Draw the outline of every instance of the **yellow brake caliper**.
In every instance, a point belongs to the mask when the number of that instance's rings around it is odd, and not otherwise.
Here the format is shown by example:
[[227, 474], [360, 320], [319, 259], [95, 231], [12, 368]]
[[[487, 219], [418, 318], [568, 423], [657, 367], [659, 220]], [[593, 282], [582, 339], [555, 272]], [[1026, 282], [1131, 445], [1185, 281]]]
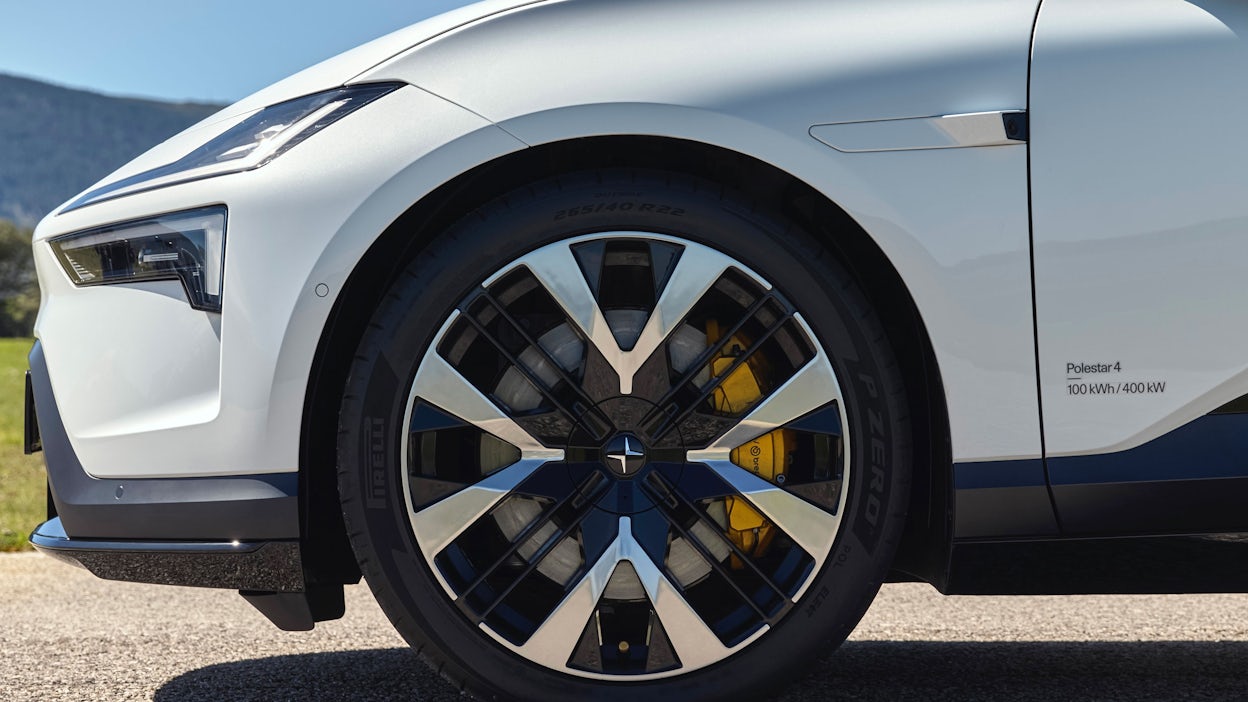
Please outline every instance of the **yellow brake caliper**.
[[[792, 430], [778, 429], [735, 448], [730, 454], [730, 461], [772, 483], [782, 482], [790, 460], [789, 455], [796, 442]], [[765, 553], [774, 536], [774, 526], [744, 498], [726, 497], [725, 504], [727, 519], [726, 535], [744, 553], [751, 556], [760, 556]], [[739, 414], [759, 400], [763, 394], [751, 363], [747, 361], [734, 370], [715, 390], [711, 399], [715, 410], [722, 413]], [[725, 346], [725, 350], [711, 361], [711, 373], [716, 378], [731, 366], [747, 344], [739, 336], [731, 339]], [[719, 324], [711, 319], [707, 324], [707, 345], [714, 345], [720, 338]], [[735, 555], [731, 559], [731, 567], [738, 569], [745, 566]]]

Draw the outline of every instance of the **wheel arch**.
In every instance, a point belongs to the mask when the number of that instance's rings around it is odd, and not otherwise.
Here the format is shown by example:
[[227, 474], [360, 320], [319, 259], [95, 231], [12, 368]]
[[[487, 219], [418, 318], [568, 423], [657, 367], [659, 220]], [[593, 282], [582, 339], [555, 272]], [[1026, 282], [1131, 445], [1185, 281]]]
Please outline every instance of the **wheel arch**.
[[777, 211], [815, 234], [846, 266], [879, 311], [907, 386], [914, 434], [914, 480], [905, 532], [894, 565], [896, 579], [923, 579], [939, 586], [945, 577], [951, 540], [951, 457], [948, 416], [938, 366], [925, 325], [906, 284], [867, 232], [833, 201], [803, 181], [774, 166], [732, 150], [693, 141], [650, 136], [608, 136], [556, 141], [507, 154], [458, 175], [415, 203], [379, 235], [349, 275], [323, 327], [313, 361], [305, 395], [300, 450], [301, 519], [308, 582], [355, 582], [359, 576], [341, 517], [335, 475], [338, 408], [355, 348], [369, 320], [357, 311], [374, 309], [391, 282], [437, 232], [494, 198], [534, 180], [589, 168], [636, 168], [704, 178], [748, 194], [763, 207]]

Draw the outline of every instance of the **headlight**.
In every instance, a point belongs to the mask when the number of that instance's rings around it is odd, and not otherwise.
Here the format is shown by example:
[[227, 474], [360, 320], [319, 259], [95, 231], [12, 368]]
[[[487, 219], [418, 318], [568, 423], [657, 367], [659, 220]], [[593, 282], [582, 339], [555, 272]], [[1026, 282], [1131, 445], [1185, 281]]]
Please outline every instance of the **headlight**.
[[220, 312], [221, 306], [226, 217], [226, 207], [216, 206], [111, 225], [57, 237], [48, 242], [73, 283], [79, 286], [172, 279], [181, 281], [191, 306], [197, 309]]
[[258, 168], [266, 164], [287, 150], [338, 120], [378, 98], [402, 86], [398, 83], [375, 83], [340, 88], [294, 99], [262, 109], [204, 145], [175, 162], [131, 176], [90, 191], [68, 205], [65, 212], [98, 202], [179, 183]]

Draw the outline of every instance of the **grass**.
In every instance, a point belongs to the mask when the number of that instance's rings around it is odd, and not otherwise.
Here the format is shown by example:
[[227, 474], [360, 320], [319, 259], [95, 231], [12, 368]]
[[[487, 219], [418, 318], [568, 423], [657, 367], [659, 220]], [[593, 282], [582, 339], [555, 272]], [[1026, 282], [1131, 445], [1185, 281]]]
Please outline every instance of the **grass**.
[[46, 518], [45, 475], [41, 455], [25, 456], [22, 449], [24, 416], [24, 374], [27, 367], [26, 357], [33, 342], [29, 339], [0, 339], [0, 552], [30, 549], [26, 539], [35, 526]]

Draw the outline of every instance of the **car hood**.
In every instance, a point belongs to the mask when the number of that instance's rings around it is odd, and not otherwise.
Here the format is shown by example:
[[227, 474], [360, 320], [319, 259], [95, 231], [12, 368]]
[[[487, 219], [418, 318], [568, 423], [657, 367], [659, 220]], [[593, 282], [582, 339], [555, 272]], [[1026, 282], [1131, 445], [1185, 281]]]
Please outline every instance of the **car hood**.
[[225, 130], [251, 112], [290, 99], [347, 84], [376, 66], [418, 45], [459, 28], [523, 6], [541, 4], [557, 0], [485, 0], [434, 16], [337, 55], [269, 86], [213, 114], [139, 156], [92, 186], [87, 190], [175, 161]]
[[434, 16], [379, 38], [321, 62], [259, 91], [222, 110], [205, 121], [226, 119], [289, 99], [348, 83], [354, 78], [383, 62], [420, 44], [461, 27], [509, 10], [528, 5], [541, 4], [549, 0], [485, 0]]

